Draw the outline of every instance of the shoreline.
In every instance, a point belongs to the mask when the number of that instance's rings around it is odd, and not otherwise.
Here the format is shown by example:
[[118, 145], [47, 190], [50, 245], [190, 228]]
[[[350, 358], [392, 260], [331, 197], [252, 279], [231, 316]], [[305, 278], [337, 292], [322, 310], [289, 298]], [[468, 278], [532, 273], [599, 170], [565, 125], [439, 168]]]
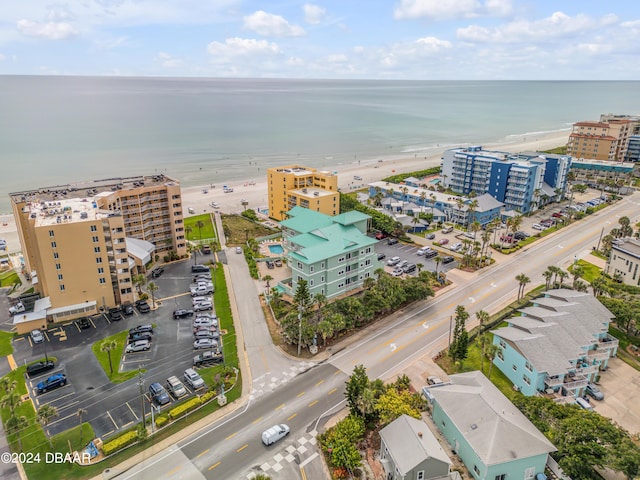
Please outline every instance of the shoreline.
[[[441, 163], [441, 157], [444, 151], [452, 148], [470, 146], [466, 144], [430, 147], [417, 151], [400, 154], [372, 156], [347, 163], [339, 162], [316, 170], [337, 172], [340, 191], [347, 192], [362, 188], [368, 184], [394, 174], [415, 171], [437, 166]], [[181, 186], [184, 217], [211, 212], [210, 203], [215, 201], [219, 204], [221, 213], [241, 213], [244, 208], [241, 202], [244, 198], [248, 203], [247, 208], [258, 209], [267, 206], [267, 188], [266, 169], [271, 167], [266, 165], [263, 175], [244, 179], [239, 181], [221, 181], [212, 188], [210, 184], [194, 186]], [[512, 153], [546, 150], [566, 144], [569, 130], [562, 130], [520, 135], [510, 135], [505, 141], [492, 143], [475, 143], [488, 150], [501, 150]], [[0, 213], [0, 238], [7, 240], [7, 250], [0, 255], [17, 253], [21, 250], [15, 221], [12, 213]], [[223, 193], [222, 184], [227, 184], [235, 190], [230, 193]], [[306, 167], [315, 168], [312, 162], [298, 162]], [[362, 180], [354, 181], [354, 175], [362, 176]], [[189, 208], [194, 208], [195, 214], [187, 214]], [[206, 188], [207, 194], [202, 193]]]

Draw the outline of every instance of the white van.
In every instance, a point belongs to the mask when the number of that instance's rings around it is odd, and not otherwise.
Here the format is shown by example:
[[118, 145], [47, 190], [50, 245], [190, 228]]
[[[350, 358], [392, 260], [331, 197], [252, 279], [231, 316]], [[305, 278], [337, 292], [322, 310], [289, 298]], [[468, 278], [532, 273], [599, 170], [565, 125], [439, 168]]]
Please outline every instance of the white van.
[[579, 397], [576, 399], [576, 403], [581, 407], [586, 410], [593, 411], [593, 408], [587, 400], [581, 397]]
[[427, 252], [431, 250], [431, 247], [427, 246], [425, 246], [421, 248], [415, 253], [419, 256], [422, 256], [426, 254]]
[[268, 446], [273, 444], [280, 440], [290, 433], [290, 428], [285, 424], [279, 424], [271, 427], [262, 433], [262, 441], [264, 445]]

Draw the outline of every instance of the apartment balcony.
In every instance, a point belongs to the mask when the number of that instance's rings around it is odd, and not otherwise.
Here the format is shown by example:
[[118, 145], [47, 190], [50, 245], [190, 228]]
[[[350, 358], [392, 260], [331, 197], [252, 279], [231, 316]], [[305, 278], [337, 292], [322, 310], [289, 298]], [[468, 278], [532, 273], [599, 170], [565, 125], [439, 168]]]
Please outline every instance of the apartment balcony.
[[610, 350], [614, 348], [618, 348], [619, 344], [619, 340], [612, 336], [608, 334], [604, 337], [599, 339], [596, 345], [596, 351], [605, 351]]
[[580, 367], [575, 369], [576, 373], [582, 375], [586, 375], [584, 376], [597, 372], [599, 369], [599, 365], [595, 364], [597, 365], [589, 365], [585, 367]]
[[594, 350], [590, 350], [588, 353], [587, 357], [588, 359], [588, 363], [591, 364], [595, 362], [602, 362], [607, 360], [611, 356], [609, 350], [602, 351]]
[[566, 375], [564, 381], [562, 385], [566, 390], [575, 390], [586, 387], [588, 380], [587, 376], [581, 375], [575, 375], [572, 377]]
[[544, 381], [546, 386], [551, 388], [554, 387], [559, 386], [563, 384], [563, 378], [561, 377], [555, 376], [557, 377], [551, 377], [547, 375]]

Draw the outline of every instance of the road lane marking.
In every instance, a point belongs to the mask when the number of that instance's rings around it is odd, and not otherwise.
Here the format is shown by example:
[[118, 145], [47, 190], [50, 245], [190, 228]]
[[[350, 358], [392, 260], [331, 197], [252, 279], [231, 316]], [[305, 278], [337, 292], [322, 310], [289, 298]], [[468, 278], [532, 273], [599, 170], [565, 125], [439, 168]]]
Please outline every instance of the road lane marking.
[[171, 476], [172, 475], [175, 473], [177, 473], [182, 467], [182, 465], [178, 465], [173, 469], [168, 472], [167, 471], [167, 475]]
[[305, 394], [304, 390], [303, 392], [302, 392], [297, 395], [297, 398], [299, 398]]
[[297, 416], [297, 413], [295, 413], [293, 414], [287, 418], [287, 420], [291, 420]]
[[212, 470], [221, 464], [221, 463], [219, 460], [218, 462], [209, 467], [208, 470], [210, 471]]
[[309, 404], [308, 407], [312, 407], [318, 403], [318, 400], [315, 400]]
[[210, 449], [207, 449], [197, 455], [196, 458], [199, 458], [204, 455], [210, 451]]
[[252, 424], [256, 424], [262, 420], [263, 418], [264, 417], [260, 417], [258, 418], [252, 422]]
[[284, 407], [285, 406], [284, 402], [283, 404], [281, 404], [274, 409], [277, 410], [278, 410]]
[[239, 453], [244, 450], [244, 449], [248, 447], [248, 444], [246, 444], [244, 445], [237, 450], [237, 453]]
[[118, 426], [111, 415], [109, 411], [106, 412], [108, 416], [116, 428], [117, 430]]
[[319, 456], [318, 452], [315, 452], [307, 458], [302, 462], [300, 464], [300, 468], [302, 469], [308, 464], [312, 461]]
[[138, 419], [139, 418], [135, 412], [132, 408], [128, 403], [129, 402], [125, 402], [125, 403], [129, 409], [136, 419]]
[[321, 380], [314, 385], [317, 387], [323, 383], [325, 382], [324, 378], [323, 380]]
[[334, 388], [328, 392], [328, 395], [330, 395], [336, 392], [337, 390], [337, 388]]
[[237, 432], [234, 433], [226, 437], [225, 440], [228, 440], [234, 437], [237, 433]]
[[334, 376], [339, 374], [343, 372], [339, 369], [334, 373]]

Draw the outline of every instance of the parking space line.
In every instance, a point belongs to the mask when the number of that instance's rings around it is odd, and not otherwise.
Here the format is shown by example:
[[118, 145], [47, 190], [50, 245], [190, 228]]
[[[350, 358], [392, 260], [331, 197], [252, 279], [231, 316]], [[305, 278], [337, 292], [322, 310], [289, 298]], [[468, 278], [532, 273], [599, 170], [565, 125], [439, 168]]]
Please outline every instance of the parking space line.
[[135, 422], [131, 421], [121, 426], [120, 429], [124, 429], [128, 427], [128, 426], [133, 424]]
[[128, 403], [129, 402], [125, 402], [125, 403], [129, 409], [136, 419], [136, 420], [139, 419], [139, 418], [135, 412]]
[[106, 412], [108, 416], [116, 428], [117, 430], [118, 428], [118, 426], [112, 417], [109, 411]]

